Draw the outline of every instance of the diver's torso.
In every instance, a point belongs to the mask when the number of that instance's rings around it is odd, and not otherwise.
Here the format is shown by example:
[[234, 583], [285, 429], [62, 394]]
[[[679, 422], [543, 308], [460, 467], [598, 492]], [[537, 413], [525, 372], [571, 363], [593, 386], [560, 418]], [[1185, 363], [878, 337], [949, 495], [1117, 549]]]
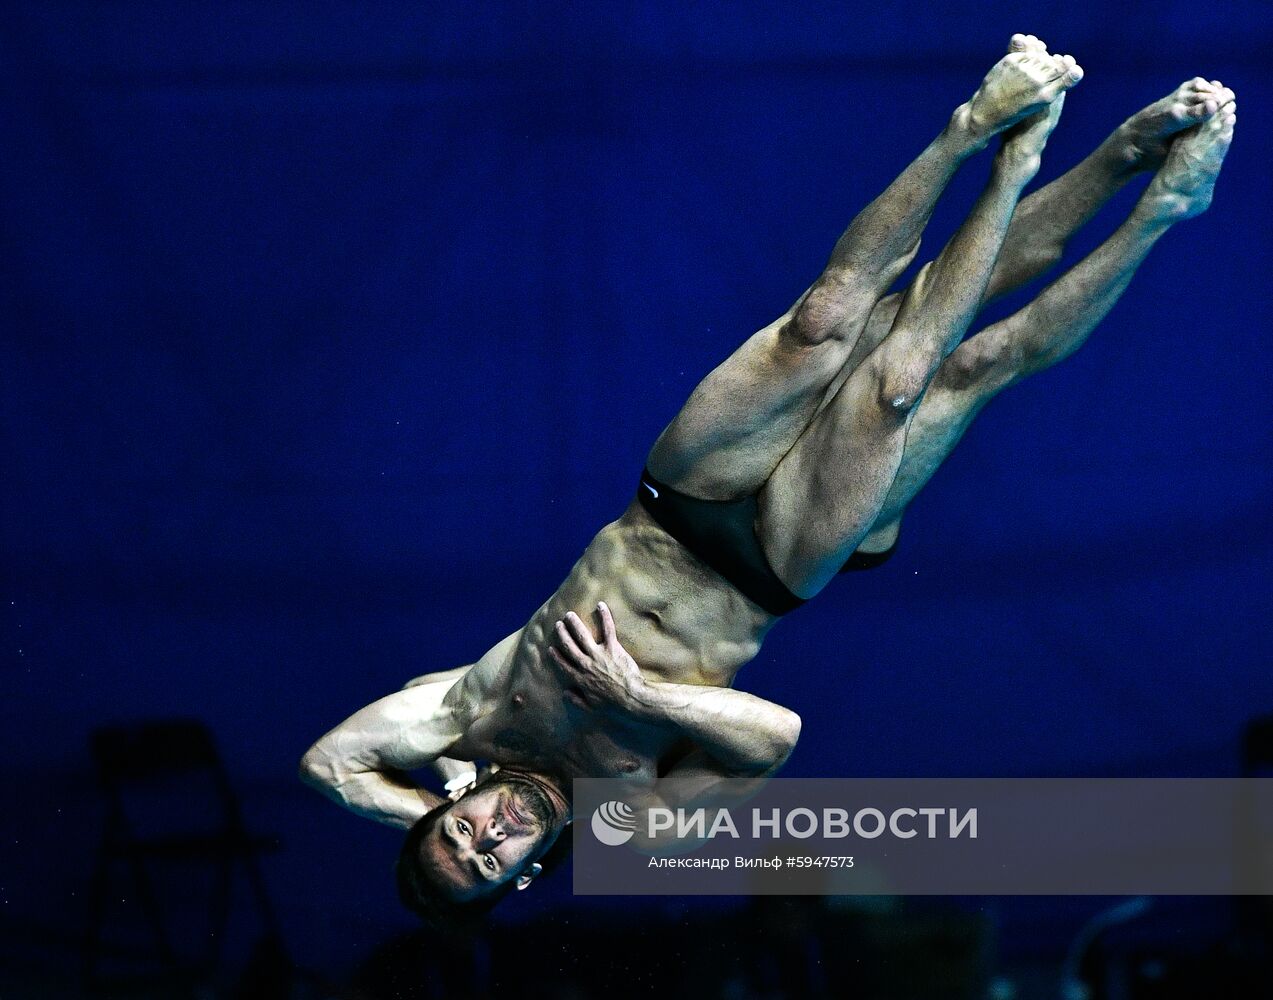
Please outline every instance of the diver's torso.
[[606, 601], [614, 617], [618, 638], [649, 680], [705, 686], [729, 686], [739, 668], [754, 657], [774, 620], [673, 540], [635, 501], [619, 519], [600, 530], [556, 593], [531, 617], [483, 698], [480, 716], [470, 725], [455, 754], [574, 777], [619, 777], [653, 780], [671, 757], [685, 752], [678, 734], [667, 726], [626, 721], [615, 714], [580, 708], [565, 698], [566, 683], [547, 653], [555, 623], [573, 610], [600, 635], [597, 602]]

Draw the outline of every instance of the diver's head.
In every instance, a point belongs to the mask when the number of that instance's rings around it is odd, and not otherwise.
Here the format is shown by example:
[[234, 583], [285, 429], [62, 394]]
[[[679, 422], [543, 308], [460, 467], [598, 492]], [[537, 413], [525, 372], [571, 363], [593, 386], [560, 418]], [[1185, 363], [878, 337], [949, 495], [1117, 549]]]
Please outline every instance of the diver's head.
[[540, 859], [550, 849], [569, 819], [568, 803], [556, 784], [541, 776], [503, 769], [485, 777], [457, 800], [443, 802], [420, 819], [409, 831], [397, 863], [398, 891], [405, 905], [437, 926], [459, 928], [474, 923], [511, 891], [525, 889], [542, 870]]

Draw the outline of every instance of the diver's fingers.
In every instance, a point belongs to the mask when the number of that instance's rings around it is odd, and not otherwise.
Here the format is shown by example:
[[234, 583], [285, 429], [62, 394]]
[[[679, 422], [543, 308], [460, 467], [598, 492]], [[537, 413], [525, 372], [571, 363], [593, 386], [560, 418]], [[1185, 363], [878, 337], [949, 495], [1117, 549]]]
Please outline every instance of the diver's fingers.
[[602, 640], [605, 645], [610, 646], [617, 642], [616, 630], [612, 615], [607, 605], [603, 602], [598, 602], [598, 608], [602, 625]]

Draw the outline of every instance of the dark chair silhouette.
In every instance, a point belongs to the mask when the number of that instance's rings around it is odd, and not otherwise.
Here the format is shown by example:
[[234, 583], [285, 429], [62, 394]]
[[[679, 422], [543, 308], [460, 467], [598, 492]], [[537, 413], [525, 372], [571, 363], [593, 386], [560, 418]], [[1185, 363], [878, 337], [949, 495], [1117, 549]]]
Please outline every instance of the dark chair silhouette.
[[1256, 776], [1273, 768], [1273, 714], [1250, 719], [1244, 729], [1241, 746], [1241, 766], [1243, 775], [1249, 777]]
[[[246, 832], [239, 807], [209, 730], [195, 720], [167, 720], [95, 731], [91, 748], [106, 801], [105, 827], [90, 896], [90, 915], [83, 959], [86, 983], [93, 989], [127, 979], [161, 980], [172, 984], [209, 982], [219, 969], [223, 939], [229, 925], [235, 869], [243, 869], [265, 938], [280, 943], [276, 916], [257, 862], [260, 854], [278, 849], [276, 839]], [[182, 905], [206, 910], [210, 932], [205, 945], [192, 956], [176, 948], [156, 875], [159, 869], [198, 873], [212, 885], [201, 900], [182, 883]], [[144, 970], [125, 977], [103, 971], [108, 910], [120, 900], [134, 900], [139, 908], [143, 933], [148, 932], [151, 944], [128, 956]]]
[[[1250, 795], [1240, 800], [1237, 826], [1238, 838], [1234, 853], [1239, 872], [1246, 880], [1266, 885], [1273, 881], [1273, 871], [1269, 870], [1267, 845], [1270, 834], [1269, 817], [1261, 815]], [[1273, 896], [1238, 896], [1234, 898], [1235, 915], [1239, 937], [1246, 949], [1258, 953], [1266, 960], [1273, 959]], [[1241, 742], [1241, 775], [1247, 778], [1268, 777], [1273, 768], [1273, 714], [1250, 719], [1244, 729]]]

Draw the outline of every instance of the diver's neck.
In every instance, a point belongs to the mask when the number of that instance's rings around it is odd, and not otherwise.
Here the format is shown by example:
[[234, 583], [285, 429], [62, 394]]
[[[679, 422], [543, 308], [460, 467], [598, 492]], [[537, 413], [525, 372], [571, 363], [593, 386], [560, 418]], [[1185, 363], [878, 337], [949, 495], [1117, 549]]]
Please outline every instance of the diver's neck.
[[559, 823], [563, 824], [573, 819], [567, 781], [559, 776], [537, 771], [526, 771], [515, 768], [503, 767], [502, 772], [514, 774], [524, 779], [532, 781], [541, 788], [552, 806]]

